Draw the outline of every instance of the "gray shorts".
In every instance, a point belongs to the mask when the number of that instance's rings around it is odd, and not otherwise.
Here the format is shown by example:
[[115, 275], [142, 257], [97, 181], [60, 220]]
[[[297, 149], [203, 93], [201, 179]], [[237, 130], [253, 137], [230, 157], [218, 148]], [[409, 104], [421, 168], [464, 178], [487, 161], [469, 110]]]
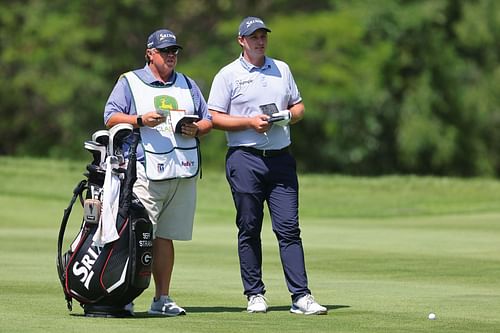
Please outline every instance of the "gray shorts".
[[134, 192], [145, 207], [153, 224], [155, 237], [174, 240], [192, 240], [192, 235], [196, 202], [196, 187], [197, 177], [180, 179], [176, 179], [161, 181], [149, 181], [145, 174], [144, 166], [138, 162], [137, 165], [137, 180], [134, 185]]

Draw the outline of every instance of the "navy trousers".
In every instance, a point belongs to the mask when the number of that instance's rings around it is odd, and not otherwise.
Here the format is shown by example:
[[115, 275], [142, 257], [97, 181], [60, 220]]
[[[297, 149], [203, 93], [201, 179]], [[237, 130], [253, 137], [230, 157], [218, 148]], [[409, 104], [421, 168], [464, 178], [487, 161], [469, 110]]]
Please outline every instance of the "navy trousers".
[[226, 176], [231, 189], [234, 202], [237, 211], [236, 222], [238, 229], [238, 250], [241, 275], [245, 295], [265, 294], [265, 287], [262, 277], [262, 257], [261, 234], [264, 210], [264, 202], [267, 202], [272, 224], [272, 228], [278, 241], [281, 261], [287, 286], [291, 294], [292, 300], [305, 294], [310, 294], [305, 266], [303, 248], [300, 233], [298, 214], [298, 184], [295, 159], [291, 154], [287, 153], [272, 157], [261, 157], [245, 150], [230, 148], [226, 156]]

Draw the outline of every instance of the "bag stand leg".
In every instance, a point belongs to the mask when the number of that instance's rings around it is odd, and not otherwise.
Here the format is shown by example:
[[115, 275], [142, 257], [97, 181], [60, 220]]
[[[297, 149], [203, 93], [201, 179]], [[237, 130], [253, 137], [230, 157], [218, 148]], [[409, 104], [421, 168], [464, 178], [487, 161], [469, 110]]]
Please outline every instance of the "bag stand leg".
[[82, 305], [84, 310], [85, 316], [90, 317], [98, 317], [115, 318], [132, 317], [133, 315], [131, 312], [124, 309], [124, 305], [120, 307], [109, 305], [84, 304]]

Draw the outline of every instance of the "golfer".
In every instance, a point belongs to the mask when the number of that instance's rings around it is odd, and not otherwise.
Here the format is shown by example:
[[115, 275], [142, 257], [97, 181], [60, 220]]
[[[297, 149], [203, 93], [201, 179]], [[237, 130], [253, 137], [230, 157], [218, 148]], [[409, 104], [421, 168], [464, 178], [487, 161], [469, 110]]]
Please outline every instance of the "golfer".
[[304, 114], [304, 105], [287, 63], [266, 56], [269, 29], [259, 17], [246, 17], [240, 24], [237, 40], [242, 49], [241, 56], [220, 70], [214, 78], [208, 101], [208, 106], [213, 118], [213, 127], [225, 131], [229, 148], [226, 157], [226, 177], [231, 189], [236, 211], [236, 224], [238, 228], [238, 251], [244, 292], [248, 300], [247, 312], [266, 312], [268, 308], [267, 301], [264, 295], [266, 291], [262, 276], [262, 257], [261, 236], [264, 202], [268, 204], [273, 230], [277, 238], [285, 278], [292, 301], [290, 312], [300, 314], [327, 314], [327, 309], [316, 302], [311, 294], [308, 284], [298, 218], [298, 183], [295, 160], [290, 151], [290, 126], [301, 120]]
[[[148, 313], [167, 316], [185, 315], [185, 310], [176, 304], [170, 296], [170, 284], [174, 261], [174, 240], [191, 240], [196, 199], [196, 184], [200, 158], [197, 138], [209, 132], [212, 126], [206, 103], [198, 87], [194, 81], [181, 73], [174, 71], [181, 48], [173, 32], [162, 29], [151, 34], [147, 41], [145, 56], [147, 63], [143, 68], [123, 74], [117, 82], [105, 106], [104, 117], [105, 124], [110, 127], [120, 123], [130, 123], [140, 130], [141, 142], [138, 153], [137, 180], [133, 190], [147, 210], [155, 230], [153, 245], [153, 274], [155, 285], [155, 296]], [[198, 115], [199, 121], [185, 124], [176, 133], [176, 123], [185, 115]]]

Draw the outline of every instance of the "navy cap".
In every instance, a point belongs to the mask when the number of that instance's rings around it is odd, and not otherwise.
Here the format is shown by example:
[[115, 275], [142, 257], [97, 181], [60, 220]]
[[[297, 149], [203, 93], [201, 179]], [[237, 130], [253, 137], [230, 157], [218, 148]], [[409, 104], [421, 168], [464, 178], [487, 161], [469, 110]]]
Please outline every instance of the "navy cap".
[[239, 27], [239, 36], [246, 36], [250, 35], [259, 29], [263, 29], [269, 32], [271, 32], [271, 30], [264, 24], [263, 20], [257, 17], [246, 17], [241, 23]]
[[166, 29], [161, 29], [154, 32], [148, 37], [147, 44], [147, 49], [154, 48], [163, 48], [175, 46], [181, 49], [183, 48], [177, 43], [176, 37], [174, 33]]

